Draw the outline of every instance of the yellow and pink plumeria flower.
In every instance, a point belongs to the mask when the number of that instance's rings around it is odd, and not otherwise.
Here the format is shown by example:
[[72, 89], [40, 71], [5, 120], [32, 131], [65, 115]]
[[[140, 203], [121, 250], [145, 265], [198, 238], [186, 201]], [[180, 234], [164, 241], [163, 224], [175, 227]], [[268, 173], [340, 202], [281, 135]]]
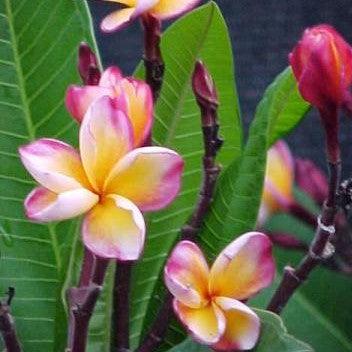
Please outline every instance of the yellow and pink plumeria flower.
[[121, 110], [125, 110], [131, 121], [133, 128], [134, 146], [141, 146], [149, 134], [152, 127], [153, 117], [153, 100], [151, 91], [149, 85], [142, 81], [127, 77], [123, 77], [119, 68], [112, 66], [105, 70], [101, 77], [99, 84], [95, 86], [89, 85], [81, 87], [73, 85], [69, 87], [66, 93], [66, 107], [73, 117], [80, 123], [92, 103], [98, 98], [104, 96], [109, 96], [112, 98], [117, 98]]
[[82, 235], [85, 246], [98, 256], [123, 260], [136, 260], [143, 250], [145, 235], [145, 224], [142, 211], [155, 211], [168, 205], [176, 196], [179, 190], [184, 161], [177, 153], [169, 149], [160, 147], [147, 147], [134, 149], [134, 130], [130, 121], [115, 99], [104, 96], [93, 102], [84, 117], [80, 128], [79, 141], [80, 145], [79, 152], [69, 145], [55, 139], [41, 139], [20, 148], [21, 160], [29, 172], [40, 185], [31, 192], [25, 202], [26, 214], [31, 220], [41, 222], [59, 221], [75, 217], [85, 213], [82, 228]]
[[275, 274], [275, 266], [272, 255], [272, 244], [266, 235], [258, 232], [250, 232], [239, 237], [223, 250], [210, 269], [198, 245], [188, 241], [182, 241], [176, 246], [167, 262], [164, 273], [165, 284], [174, 297], [173, 305], [176, 314], [196, 341], [210, 346], [217, 351], [236, 350], [246, 350], [254, 347], [259, 337], [260, 329], [260, 320], [256, 313], [247, 306], [243, 302], [271, 284]]
[[117, 30], [126, 25], [140, 16], [147, 15], [151, 15], [161, 20], [169, 19], [180, 15], [190, 10], [200, 2], [200, 0], [104, 0], [117, 3], [127, 6], [125, 8], [114, 11], [103, 19], [101, 26], [102, 31], [107, 32], [112, 32]]
[[294, 161], [288, 146], [284, 141], [280, 140], [273, 146], [269, 149], [267, 157], [267, 163], [261, 207], [260, 207], [258, 223], [262, 225], [267, 217], [281, 210], [286, 209], [289, 204], [293, 202], [294, 165]]

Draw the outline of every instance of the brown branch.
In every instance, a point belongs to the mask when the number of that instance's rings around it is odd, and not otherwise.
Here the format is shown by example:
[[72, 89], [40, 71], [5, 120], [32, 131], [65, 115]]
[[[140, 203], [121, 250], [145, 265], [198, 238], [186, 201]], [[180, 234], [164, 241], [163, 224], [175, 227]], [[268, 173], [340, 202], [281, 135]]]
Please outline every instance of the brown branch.
[[10, 305], [15, 293], [14, 288], [9, 288], [8, 295], [8, 300], [0, 302], [0, 333], [3, 339], [5, 346], [5, 351], [10, 352], [21, 352], [22, 350], [20, 343], [17, 336], [16, 329], [13, 317], [12, 317], [10, 309]]
[[335, 233], [335, 218], [337, 210], [336, 203], [336, 196], [337, 188], [340, 182], [341, 166], [340, 162], [336, 163], [330, 163], [329, 164], [330, 175], [329, 180], [329, 195], [323, 207], [321, 217], [319, 217], [318, 225], [314, 239], [307, 254], [296, 269], [289, 266], [285, 267], [284, 271], [284, 275], [280, 284], [270, 302], [267, 309], [279, 315], [280, 313], [294, 293], [308, 277], [311, 272], [314, 268], [333, 255], [334, 251], [334, 248], [330, 241]]
[[[201, 111], [201, 116], [203, 135], [205, 153], [203, 159], [203, 180], [199, 195], [198, 201], [192, 215], [185, 225], [181, 229], [181, 240], [195, 240], [199, 232], [205, 216], [211, 204], [217, 178], [220, 172], [220, 168], [215, 159], [222, 145], [222, 141], [218, 136], [219, 127], [217, 119], [217, 113], [218, 103], [216, 89], [213, 80], [201, 62], [197, 62], [195, 68], [193, 76], [193, 90]], [[173, 299], [171, 294], [167, 292], [156, 318], [144, 340], [137, 350], [139, 352], [150, 352], [155, 350], [162, 342], [166, 334], [170, 322], [173, 315], [172, 301]]]
[[150, 15], [144, 15], [142, 18], [142, 23], [144, 30], [144, 61], [146, 76], [145, 78], [147, 83], [149, 84], [152, 90], [153, 98], [154, 102], [156, 102], [159, 96], [163, 81], [164, 72], [165, 68], [160, 48], [161, 34], [161, 21], [154, 17]]

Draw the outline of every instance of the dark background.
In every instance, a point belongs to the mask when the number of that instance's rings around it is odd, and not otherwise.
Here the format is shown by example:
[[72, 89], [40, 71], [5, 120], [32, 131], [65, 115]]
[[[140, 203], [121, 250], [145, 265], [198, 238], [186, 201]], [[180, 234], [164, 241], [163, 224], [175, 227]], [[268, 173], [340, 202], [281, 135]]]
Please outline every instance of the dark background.
[[[246, 128], [252, 119], [256, 106], [268, 84], [287, 66], [287, 55], [300, 37], [304, 29], [309, 26], [321, 23], [328, 23], [334, 26], [352, 44], [352, 0], [232, 0], [217, 0], [218, 4], [221, 8], [229, 27], [235, 58], [238, 88], [243, 116], [243, 121]], [[138, 22], [119, 32], [112, 34], [102, 34], [97, 27], [98, 43], [100, 47], [104, 65], [117, 64], [127, 74], [131, 74], [141, 56], [141, 34]], [[296, 155], [313, 159], [324, 168], [324, 155], [322, 151], [323, 141], [318, 116], [313, 111], [288, 138], [288, 142]], [[352, 120], [344, 117], [342, 121], [341, 140], [343, 147], [343, 161], [345, 165], [345, 177], [352, 172]], [[89, 0], [96, 27], [104, 15], [117, 8], [115, 4], [99, 0]]]

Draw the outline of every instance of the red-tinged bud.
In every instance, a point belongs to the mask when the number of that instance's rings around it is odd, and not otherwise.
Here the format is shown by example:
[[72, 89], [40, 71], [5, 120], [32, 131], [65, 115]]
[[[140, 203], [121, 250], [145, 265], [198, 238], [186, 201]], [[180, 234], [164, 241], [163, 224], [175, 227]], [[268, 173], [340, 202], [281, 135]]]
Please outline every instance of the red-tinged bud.
[[323, 125], [326, 132], [327, 152], [328, 160], [333, 164], [339, 163], [340, 157], [340, 151], [338, 137], [338, 112], [339, 108], [344, 107], [346, 98], [349, 94], [349, 89], [352, 83], [352, 48], [333, 27], [326, 25], [319, 25], [314, 27], [306, 29], [300, 41], [289, 56], [289, 60], [298, 83], [298, 87], [302, 97], [314, 106], [319, 109]]
[[333, 27], [326, 25], [319, 25], [314, 27], [306, 29], [302, 38], [289, 56], [289, 60], [298, 83], [299, 90], [304, 99], [320, 110], [330, 109], [333, 106], [339, 106], [344, 103], [345, 93], [352, 84], [352, 48]]
[[210, 74], [203, 63], [201, 61], [197, 61], [195, 67], [192, 79], [193, 90], [199, 104], [202, 106], [207, 105], [205, 106], [211, 105], [216, 108], [218, 105], [218, 100], [216, 88], [213, 80]]
[[327, 198], [328, 194], [328, 182], [327, 177], [312, 161], [305, 159], [301, 159], [297, 158], [295, 161], [295, 179], [297, 184], [300, 188], [314, 199], [317, 204], [322, 205]]
[[87, 43], [81, 43], [79, 47], [78, 64], [78, 70], [84, 84], [89, 85], [97, 85], [99, 82], [101, 74], [100, 72], [97, 58], [95, 54], [92, 50]]

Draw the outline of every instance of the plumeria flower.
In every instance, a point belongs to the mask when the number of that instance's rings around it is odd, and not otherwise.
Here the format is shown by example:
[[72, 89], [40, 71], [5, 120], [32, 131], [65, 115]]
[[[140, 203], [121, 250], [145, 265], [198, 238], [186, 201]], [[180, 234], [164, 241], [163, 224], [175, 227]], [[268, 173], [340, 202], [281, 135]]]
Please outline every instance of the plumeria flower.
[[293, 194], [294, 172], [294, 161], [288, 146], [284, 141], [280, 140], [268, 150], [263, 196], [259, 214], [258, 224], [263, 225], [265, 221], [269, 216], [286, 209], [294, 200]]
[[127, 6], [125, 8], [114, 11], [103, 19], [101, 26], [102, 31], [107, 32], [112, 32], [117, 30], [126, 25], [140, 16], [147, 15], [151, 15], [161, 20], [172, 19], [170, 18], [176, 17], [188, 11], [197, 5], [201, 0], [104, 0], [117, 3]]
[[31, 192], [25, 201], [25, 210], [29, 219], [39, 222], [59, 221], [75, 217], [85, 213], [82, 228], [83, 241], [86, 247], [99, 257], [114, 258], [121, 260], [136, 260], [140, 255], [144, 245], [145, 225], [142, 212], [158, 210], [168, 205], [178, 194], [183, 166], [183, 160], [175, 151], [160, 147], [147, 147], [134, 149], [134, 131], [130, 121], [123, 111], [116, 107], [116, 100], [104, 96], [95, 101], [88, 110], [81, 124], [79, 138], [80, 147], [79, 152], [69, 145], [58, 140], [50, 139], [41, 139], [20, 148], [21, 160], [28, 171], [40, 185]]
[[81, 122], [92, 102], [98, 98], [106, 95], [112, 98], [118, 98], [119, 106], [121, 110], [126, 110], [126, 114], [130, 118], [133, 128], [134, 146], [141, 146], [151, 131], [153, 119], [153, 100], [151, 91], [149, 87], [145, 82], [128, 77], [123, 77], [119, 69], [113, 66], [105, 70], [101, 77], [98, 85], [77, 86], [73, 85], [68, 88], [66, 95], [66, 105], [68, 110], [77, 121]]
[[254, 347], [259, 337], [260, 329], [260, 320], [256, 313], [247, 306], [243, 302], [257, 293], [272, 283], [275, 272], [275, 267], [272, 255], [272, 244], [266, 235], [258, 232], [251, 232], [243, 235], [235, 240], [222, 251], [210, 269], [203, 254], [195, 243], [188, 241], [182, 241], [176, 246], [167, 262], [164, 273], [165, 284], [174, 297], [173, 304], [175, 313], [196, 341], [209, 346], [218, 351], [235, 350], [247, 350]]

